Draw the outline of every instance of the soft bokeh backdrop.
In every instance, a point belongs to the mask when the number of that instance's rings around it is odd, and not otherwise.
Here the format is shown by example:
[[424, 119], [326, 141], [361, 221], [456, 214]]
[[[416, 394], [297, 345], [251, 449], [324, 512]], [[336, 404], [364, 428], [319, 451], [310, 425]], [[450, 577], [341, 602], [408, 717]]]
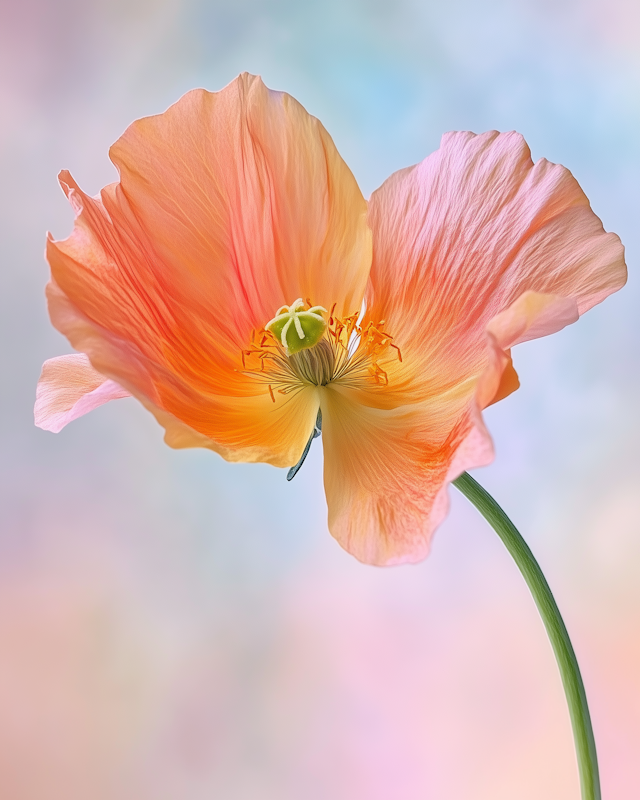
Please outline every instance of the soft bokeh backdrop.
[[48, 323], [43, 294], [48, 272], [42, 256], [46, 229], [63, 238], [71, 231], [72, 214], [55, 180], [59, 168], [69, 168], [84, 189], [94, 193], [116, 176], [106, 151], [132, 119], [163, 110], [194, 85], [218, 90], [243, 69], [261, 74], [270, 87], [288, 91], [324, 122], [367, 195], [393, 171], [426, 157], [447, 129], [517, 129], [526, 136], [534, 155], [563, 163], [575, 173], [607, 228], [622, 235], [632, 276], [627, 287], [568, 330], [515, 352], [523, 389], [487, 412], [499, 458], [476, 475], [503, 503], [537, 553], [566, 618], [583, 670], [600, 750], [604, 796], [610, 800], [640, 798], [640, 509], [639, 343], [640, 7], [635, 0], [396, 0], [308, 0], [2, 0], [0, 24], [1, 271], [0, 556], [0, 796], [9, 800], [486, 800], [564, 800], [580, 796], [568, 717], [553, 657], [527, 590], [498, 540], [460, 496], [437, 534], [431, 557], [419, 566], [381, 570], [362, 566], [342, 551], [327, 533], [319, 445], [293, 484], [268, 466], [229, 465], [210, 452], [169, 450], [154, 419], [132, 400], [120, 400], [72, 424], [57, 436], [33, 428], [32, 405], [41, 362], [70, 348]]

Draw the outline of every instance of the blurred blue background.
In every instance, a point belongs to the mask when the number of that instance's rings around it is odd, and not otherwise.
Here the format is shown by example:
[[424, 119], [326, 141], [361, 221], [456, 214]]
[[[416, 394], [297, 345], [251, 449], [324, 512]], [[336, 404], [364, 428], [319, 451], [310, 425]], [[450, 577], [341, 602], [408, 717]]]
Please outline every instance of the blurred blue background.
[[155, 421], [133, 400], [119, 400], [74, 423], [57, 436], [33, 428], [32, 408], [41, 362], [70, 348], [48, 322], [43, 292], [49, 272], [43, 258], [45, 230], [62, 239], [72, 230], [72, 213], [57, 185], [56, 173], [66, 167], [90, 194], [116, 178], [106, 150], [134, 118], [162, 111], [190, 87], [221, 88], [243, 70], [261, 74], [269, 87], [289, 92], [324, 123], [367, 197], [392, 171], [424, 159], [447, 129], [519, 130], [534, 153], [571, 168], [603, 222], [626, 243], [630, 277], [628, 287], [557, 336], [520, 346], [513, 354], [523, 388], [486, 412], [497, 450], [497, 462], [475, 475], [502, 502], [537, 554], [563, 611], [582, 667], [600, 752], [604, 795], [610, 800], [634, 800], [640, 796], [640, 492], [638, 227], [640, 172], [640, 6], [633, 0], [340, 2], [149, 0], [0, 0], [0, 166], [4, 184], [0, 206], [0, 318], [2, 389], [0, 396], [0, 795], [8, 800], [300, 800], [470, 800], [561, 800], [580, 796], [569, 721], [553, 656], [527, 590], [496, 537], [459, 495], [436, 537], [431, 557], [419, 566], [382, 570], [362, 566], [340, 549], [327, 532], [319, 446], [292, 485], [269, 466], [231, 465], [209, 452], [169, 450]]

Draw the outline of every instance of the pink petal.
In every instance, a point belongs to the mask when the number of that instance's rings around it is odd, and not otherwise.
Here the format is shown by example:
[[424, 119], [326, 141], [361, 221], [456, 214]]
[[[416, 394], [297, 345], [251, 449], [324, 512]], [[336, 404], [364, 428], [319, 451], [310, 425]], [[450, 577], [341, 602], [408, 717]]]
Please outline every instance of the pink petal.
[[[487, 361], [485, 332], [492, 318], [506, 310], [526, 292], [567, 298], [580, 315], [623, 285], [627, 277], [622, 245], [616, 234], [606, 233], [577, 182], [566, 168], [541, 160], [534, 165], [524, 139], [517, 133], [498, 134], [494, 131], [477, 136], [470, 133], [449, 133], [443, 137], [441, 148], [420, 164], [392, 175], [371, 197], [369, 218], [375, 240], [367, 315], [373, 320], [386, 319], [386, 327], [402, 350], [406, 372], [423, 378], [423, 388], [430, 393], [479, 375]], [[531, 339], [548, 332], [543, 320], [527, 334]], [[395, 385], [404, 383], [400, 374]]]
[[367, 563], [386, 564], [418, 561], [426, 555], [434, 530], [444, 517], [448, 508], [447, 485], [464, 471], [493, 461], [493, 443], [482, 418], [482, 410], [519, 386], [509, 350], [516, 344], [558, 331], [625, 283], [626, 275], [622, 245], [616, 235], [605, 232], [573, 176], [564, 168], [542, 160], [534, 166], [521, 136], [493, 132], [479, 136], [468, 133], [447, 134], [440, 149], [418, 166], [396, 173], [371, 197], [369, 217], [374, 239], [373, 263], [364, 324], [385, 319], [385, 329], [402, 352], [402, 363], [393, 355], [382, 364], [389, 385], [357, 395], [329, 386], [323, 400], [323, 434], [325, 450], [325, 479], [331, 532], [345, 548]]
[[43, 365], [41, 374], [37, 387], [34, 414], [36, 426], [57, 433], [70, 422], [111, 400], [130, 396], [128, 392], [112, 380], [106, 378], [94, 369], [85, 354], [72, 354], [49, 359]]

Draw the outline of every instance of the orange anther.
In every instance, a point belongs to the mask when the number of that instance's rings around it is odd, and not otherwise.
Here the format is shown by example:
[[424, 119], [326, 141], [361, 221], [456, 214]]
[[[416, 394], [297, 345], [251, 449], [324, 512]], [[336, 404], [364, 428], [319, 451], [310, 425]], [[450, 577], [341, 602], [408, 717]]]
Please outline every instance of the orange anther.
[[390, 346], [397, 350], [398, 354], [399, 361], [401, 362], [403, 361], [401, 352], [399, 347], [396, 345], [390, 342]]
[[357, 326], [357, 320], [358, 316], [356, 313], [345, 318], [347, 333], [348, 336], [350, 337], [353, 331]]
[[388, 377], [385, 371], [381, 369], [377, 363], [373, 362], [369, 368], [369, 372], [372, 376], [374, 380], [377, 384], [381, 384], [380, 378], [383, 377], [384, 381], [384, 385], [388, 385]]
[[275, 397], [271, 386], [269, 383], [268, 388], [272, 400], [275, 404]]

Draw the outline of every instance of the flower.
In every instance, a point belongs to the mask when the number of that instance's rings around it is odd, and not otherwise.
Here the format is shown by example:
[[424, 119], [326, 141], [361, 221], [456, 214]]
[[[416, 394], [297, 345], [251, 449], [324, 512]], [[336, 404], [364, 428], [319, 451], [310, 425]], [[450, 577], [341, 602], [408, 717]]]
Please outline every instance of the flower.
[[439, 149], [418, 165], [396, 172], [366, 201], [323, 126], [289, 95], [268, 90], [258, 77], [242, 74], [221, 92], [190, 91], [163, 114], [135, 121], [109, 151], [121, 177], [93, 199], [82, 192], [65, 170], [59, 180], [77, 215], [73, 234], [61, 242], [48, 237], [46, 253], [53, 274], [47, 290], [51, 321], [79, 353], [46, 361], [38, 387], [35, 424], [52, 431], [108, 400], [130, 394], [139, 399], [166, 429], [165, 442], [174, 447], [206, 446], [231, 461], [264, 461], [281, 468], [296, 464], [322, 421], [329, 528], [341, 545], [365, 563], [388, 564], [420, 560], [427, 554], [433, 531], [447, 512], [447, 484], [467, 469], [491, 462], [494, 450], [480, 411], [519, 387], [511, 359], [512, 345], [560, 330], [626, 282], [623, 248], [616, 234], [606, 233], [570, 171], [541, 159], [534, 166], [526, 143], [518, 133], [447, 133]]

